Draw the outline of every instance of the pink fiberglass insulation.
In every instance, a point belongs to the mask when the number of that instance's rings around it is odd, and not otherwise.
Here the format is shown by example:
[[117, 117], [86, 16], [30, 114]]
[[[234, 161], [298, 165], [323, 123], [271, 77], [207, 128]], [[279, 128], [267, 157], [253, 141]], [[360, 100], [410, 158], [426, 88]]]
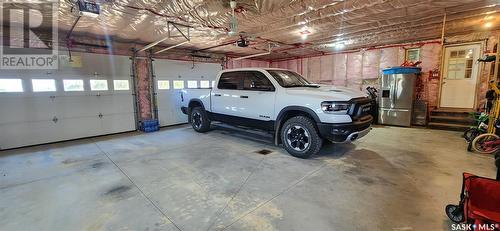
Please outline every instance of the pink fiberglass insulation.
[[265, 68], [269, 67], [269, 62], [265, 61], [257, 60], [245, 59], [239, 60], [235, 60], [229, 59], [227, 62], [227, 66], [226, 64], [227, 69], [239, 68], [243, 68], [258, 67]]
[[333, 55], [327, 55], [325, 56], [321, 56], [320, 59], [321, 70], [320, 77], [320, 81], [318, 81], [322, 84], [330, 84], [330, 86], [333, 82], [334, 69], [333, 66], [334, 62]]
[[307, 72], [308, 79], [315, 83], [319, 83], [320, 79], [321, 69], [321, 57], [311, 57], [313, 58], [308, 58], [307, 61], [308, 65]]
[[397, 47], [390, 47], [392, 48], [387, 48], [381, 49], [380, 61], [379, 62], [380, 70], [381, 70], [392, 67], [399, 66], [400, 64], [398, 61], [399, 48]]
[[334, 57], [334, 63], [332, 67], [334, 70], [333, 81], [333, 85], [340, 86], [347, 86], [347, 54], [335, 54]]
[[151, 103], [149, 77], [149, 64], [148, 60], [144, 59], [139, 59], [135, 62], [137, 63], [136, 70], [137, 76], [136, 76], [138, 84], [138, 96], [140, 115], [140, 120], [148, 119], [152, 119], [151, 108]]
[[355, 89], [360, 89], [362, 81], [362, 56], [361, 52], [357, 52], [355, 53], [351, 53], [347, 54], [347, 86], [352, 88]]
[[365, 52], [364, 52], [362, 60], [362, 78], [365, 79], [371, 79], [378, 78], [380, 75], [379, 62], [380, 62], [381, 50], [370, 50]]

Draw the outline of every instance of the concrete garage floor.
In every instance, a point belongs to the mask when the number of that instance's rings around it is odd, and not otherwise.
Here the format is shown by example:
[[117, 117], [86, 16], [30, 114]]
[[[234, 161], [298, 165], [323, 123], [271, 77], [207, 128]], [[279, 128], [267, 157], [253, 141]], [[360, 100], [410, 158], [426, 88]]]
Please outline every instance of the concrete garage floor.
[[[221, 127], [205, 134], [196, 133], [188, 126], [177, 126], [151, 134], [129, 133], [0, 152], [0, 230], [265, 230], [448, 230], [450, 224], [444, 213], [444, 205], [457, 202], [461, 186], [461, 172], [466, 171], [489, 177], [496, 175], [492, 157], [468, 153], [460, 133], [435, 130], [388, 127], [377, 127], [366, 137], [352, 144], [326, 145], [320, 155], [305, 160], [292, 157], [280, 148], [271, 146], [271, 138]], [[268, 148], [272, 153], [265, 156], [254, 152]]]

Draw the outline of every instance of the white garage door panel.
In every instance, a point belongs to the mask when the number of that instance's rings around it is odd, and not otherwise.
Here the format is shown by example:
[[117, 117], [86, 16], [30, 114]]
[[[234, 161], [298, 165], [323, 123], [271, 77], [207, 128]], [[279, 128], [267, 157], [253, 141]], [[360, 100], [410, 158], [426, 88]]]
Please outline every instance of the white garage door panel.
[[25, 122], [44, 120], [49, 120], [53, 117], [47, 117], [47, 112], [53, 110], [53, 103], [49, 97], [44, 98], [22, 97], [2, 97], [0, 94], [0, 106], [3, 108], [0, 111], [0, 124], [16, 123]]
[[131, 117], [127, 114], [104, 114], [104, 115], [101, 120], [103, 130], [109, 133], [116, 133], [128, 131], [135, 130], [135, 122], [134, 117]]
[[[179, 124], [187, 122], [187, 116], [182, 113], [180, 109], [181, 105], [181, 96], [180, 98], [181, 89], [173, 89], [173, 80], [180, 80], [184, 81], [184, 87], [187, 88], [187, 80], [197, 80], [199, 88], [200, 84], [199, 80], [207, 80], [211, 81], [214, 80], [219, 71], [222, 69], [220, 64], [208, 63], [196, 63], [193, 68], [193, 62], [162, 60], [156, 59], [153, 63], [154, 70], [156, 78], [155, 87], [157, 94], [158, 115], [160, 124], [160, 126], [165, 126]], [[169, 80], [170, 89], [161, 90], [157, 88], [157, 80]]]
[[53, 137], [57, 130], [56, 125], [51, 121], [47, 121], [31, 122], [17, 123], [5, 124], [0, 126], [0, 149], [4, 149], [25, 146], [38, 144], [43, 143], [53, 142]]
[[132, 114], [132, 116], [134, 112], [133, 109], [133, 99], [132, 95], [128, 94], [130, 95], [110, 95], [100, 96], [100, 100], [104, 103], [101, 104], [106, 106], [101, 108], [101, 112], [107, 114]]
[[[57, 130], [54, 134], [50, 134], [54, 140], [67, 140], [80, 138], [101, 135], [102, 133], [101, 125], [99, 117], [97, 115], [92, 117], [83, 117], [65, 118], [58, 120], [57, 124]], [[52, 140], [48, 142], [53, 142]]]
[[[135, 130], [134, 106], [132, 90], [114, 90], [113, 80], [128, 80], [130, 89], [133, 85], [130, 75], [130, 58], [123, 56], [112, 56], [97, 54], [73, 53], [74, 58], [82, 61], [76, 62], [71, 66], [68, 62], [68, 56], [60, 56], [60, 69], [49, 71], [40, 70], [36, 71], [25, 70], [1, 71], [0, 78], [18, 78], [23, 80], [24, 93], [0, 93], [0, 149], [5, 149], [60, 141], [73, 139]], [[55, 79], [57, 92], [33, 92], [31, 82], [33, 78], [40, 79]], [[84, 91], [72, 92], [64, 92], [63, 79], [81, 79], [84, 83]], [[108, 86], [108, 91], [90, 91], [90, 79], [98, 79], [107, 80]], [[55, 116], [56, 122], [52, 121]]]

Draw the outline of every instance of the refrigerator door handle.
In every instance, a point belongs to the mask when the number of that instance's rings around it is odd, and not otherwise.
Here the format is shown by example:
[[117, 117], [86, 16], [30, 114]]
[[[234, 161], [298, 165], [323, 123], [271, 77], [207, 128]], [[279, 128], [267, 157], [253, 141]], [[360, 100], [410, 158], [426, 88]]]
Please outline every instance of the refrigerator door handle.
[[390, 97], [391, 107], [394, 107], [394, 93], [395, 89], [394, 82], [393, 82], [390, 87]]
[[396, 107], [397, 94], [398, 82], [398, 78], [399, 77], [395, 76], [394, 82], [393, 93], [392, 91], [393, 95], [393, 103], [395, 106], [393, 107]]

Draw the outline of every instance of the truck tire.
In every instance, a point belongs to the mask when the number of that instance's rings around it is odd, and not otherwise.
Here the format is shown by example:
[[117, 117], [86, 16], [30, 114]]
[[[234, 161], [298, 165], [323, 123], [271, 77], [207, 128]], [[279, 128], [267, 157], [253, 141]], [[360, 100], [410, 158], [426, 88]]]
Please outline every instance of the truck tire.
[[313, 155], [319, 152], [322, 146], [323, 140], [319, 135], [314, 123], [310, 118], [303, 116], [296, 116], [287, 120], [283, 125], [280, 132], [283, 145], [287, 152], [296, 157], [301, 158], [308, 158]]
[[210, 128], [210, 121], [208, 117], [207, 112], [201, 107], [195, 107], [190, 110], [189, 120], [194, 130], [201, 133], [208, 131]]

